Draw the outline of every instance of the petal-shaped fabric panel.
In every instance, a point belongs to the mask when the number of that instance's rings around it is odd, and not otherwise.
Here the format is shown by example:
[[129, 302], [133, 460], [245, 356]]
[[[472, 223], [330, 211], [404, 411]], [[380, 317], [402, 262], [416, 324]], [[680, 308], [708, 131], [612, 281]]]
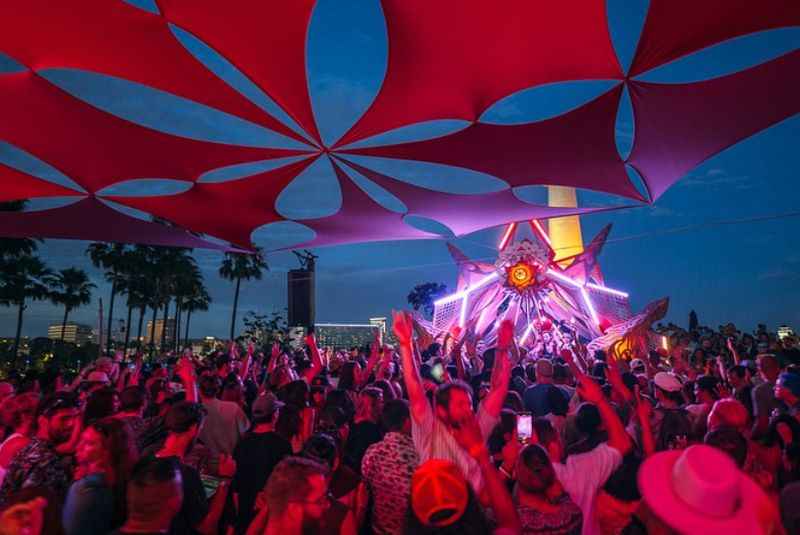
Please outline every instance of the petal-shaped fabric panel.
[[799, 112], [800, 104], [800, 51], [795, 51], [753, 68], [720, 78], [688, 84], [661, 84], [632, 81], [630, 87], [635, 119], [635, 143], [629, 159], [647, 185], [653, 201], [662, 195], [669, 187], [697, 165], [733, 144]]
[[215, 0], [159, 0], [159, 7], [166, 18], [195, 35], [222, 55], [257, 85], [319, 143], [320, 138], [312, 111], [306, 75], [306, 40], [308, 27], [315, 0], [229, 0], [222, 2]]
[[0, 137], [43, 160], [53, 166], [90, 192], [94, 192], [113, 183], [130, 179], [156, 177], [183, 180], [196, 180], [202, 173], [216, 168], [244, 162], [298, 155], [304, 152], [295, 150], [240, 147], [178, 137], [148, 129], [101, 111], [73, 97], [30, 71], [0, 75]]
[[437, 119], [456, 119], [475, 120], [496, 101], [522, 89], [565, 80], [622, 78], [608, 30], [605, 0], [564, 0], [553, 2], [522, 0], [500, 0], [489, 3], [483, 0], [382, 0], [387, 25], [389, 56], [385, 80], [373, 104], [356, 124], [336, 145], [341, 146], [400, 126]]
[[678, 58], [725, 40], [755, 32], [776, 28], [800, 25], [800, 2], [790, 0], [650, 0], [647, 16], [630, 71], [630, 76], [634, 76]]
[[337, 214], [323, 218], [302, 220], [301, 223], [315, 231], [316, 238], [308, 242], [296, 245], [291, 248], [325, 246], [346, 243], [414, 239], [434, 239], [440, 236], [416, 229], [403, 222], [403, 215], [387, 210], [374, 201], [352, 181], [333, 159], [331, 162], [340, 185], [342, 196], [342, 206]]
[[93, 197], [86, 197], [80, 201], [63, 207], [33, 212], [0, 212], [0, 234], [4, 237], [35, 237], [61, 239], [76, 239], [109, 242], [134, 243], [153, 245], [226, 250], [235, 249], [201, 239], [179, 228], [168, 226], [131, 217], [109, 207]]
[[57, 197], [83, 195], [83, 193], [33, 176], [2, 164], [0, 162], [0, 202], [42, 197]]
[[293, 179], [313, 162], [313, 157], [285, 166], [241, 179], [219, 183], [197, 183], [189, 190], [181, 194], [149, 197], [109, 196], [109, 200], [144, 211], [196, 232], [202, 232], [246, 248], [250, 246], [250, 235], [257, 227], [284, 219], [274, 209], [275, 198]]
[[349, 166], [376, 183], [403, 201], [408, 208], [408, 215], [417, 215], [436, 220], [447, 226], [458, 236], [464, 235], [478, 230], [511, 222], [535, 219], [543, 219], [568, 215], [583, 214], [603, 210], [605, 208], [561, 208], [529, 204], [518, 199], [510, 189], [498, 192], [476, 195], [443, 193], [415, 186], [369, 169], [347, 160]]
[[146, 12], [119, 0], [81, 0], [77, 2], [42, 0], [0, 2], [0, 18], [3, 22], [3, 30], [0, 34], [0, 50], [34, 70], [50, 68], [77, 68], [109, 75], [137, 82], [181, 96], [254, 122], [298, 140], [302, 138], [248, 100], [209, 71], [187, 51], [172, 34], [163, 18]]
[[563, 115], [543, 121], [518, 125], [498, 125], [477, 123], [450, 135], [423, 141], [384, 146], [342, 150], [338, 152], [370, 156], [408, 159], [468, 168], [498, 177], [513, 186], [534, 185], [562, 185], [599, 191], [641, 200], [641, 196], [629, 179], [616, 148], [614, 134], [617, 111], [622, 89], [619, 85], [610, 91], [582, 106]]

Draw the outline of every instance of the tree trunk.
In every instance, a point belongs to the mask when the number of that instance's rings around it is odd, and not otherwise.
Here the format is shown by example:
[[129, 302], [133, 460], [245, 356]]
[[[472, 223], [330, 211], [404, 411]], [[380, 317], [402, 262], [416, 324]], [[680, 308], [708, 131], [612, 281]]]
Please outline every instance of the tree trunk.
[[151, 325], [149, 347], [150, 345], [150, 350], [151, 356], [155, 351], [155, 329], [158, 307], [158, 306], [154, 304], [153, 309], [152, 323]]
[[63, 319], [62, 324], [61, 334], [60, 341], [63, 343], [65, 336], [65, 329], [66, 327], [69, 310], [69, 309], [66, 305]]
[[175, 352], [179, 351], [180, 347], [180, 336], [179, 336], [181, 324], [181, 300], [176, 296], [175, 311], [175, 328], [174, 330], [175, 334], [173, 338], [173, 345]]
[[112, 338], [112, 326], [114, 306], [115, 299], [116, 293], [116, 272], [113, 272], [114, 278], [112, 285], [109, 307], [108, 314], [107, 341], [107, 345], [106, 350], [107, 354], [111, 354]]
[[141, 349], [142, 344], [142, 340], [143, 320], [146, 313], [146, 306], [142, 305], [140, 309], [139, 320], [138, 324], [137, 337], [137, 349]]
[[185, 332], [185, 345], [188, 346], [189, 344], [189, 326], [191, 315], [192, 310], [190, 309], [188, 310], [187, 311], [186, 323]]
[[160, 349], [162, 353], [166, 350], [165, 341], [167, 328], [169, 307], [171, 299], [168, 297], [164, 305], [164, 314], [163, 318], [162, 331], [159, 344]]
[[16, 360], [18, 355], [18, 351], [21, 337], [21, 333], [23, 318], [23, 313], [25, 308], [24, 299], [17, 304], [19, 305], [18, 312], [18, 319], [15, 340], [12, 353], [12, 357], [15, 365], [16, 365]]
[[238, 302], [240, 287], [241, 278], [237, 278], [236, 286], [235, 291], [235, 296], [233, 306], [231, 325], [230, 332], [230, 340], [234, 340], [234, 335]]
[[126, 327], [126, 332], [123, 350], [126, 356], [127, 354], [127, 349], [129, 344], [130, 338], [131, 324], [132, 312], [133, 308], [129, 303], [128, 307], [128, 311]]

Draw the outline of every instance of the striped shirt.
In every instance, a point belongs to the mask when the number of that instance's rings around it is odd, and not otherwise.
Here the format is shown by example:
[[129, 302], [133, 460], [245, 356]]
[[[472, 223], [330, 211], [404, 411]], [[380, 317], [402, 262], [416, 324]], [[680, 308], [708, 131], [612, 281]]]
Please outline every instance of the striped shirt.
[[[446, 425], [436, 416], [430, 404], [426, 404], [426, 410], [419, 414], [414, 414], [412, 418], [412, 436], [415, 446], [420, 457], [420, 464], [432, 459], [441, 459], [451, 461], [459, 467], [477, 494], [483, 487], [483, 478], [477, 462], [459, 445], [448, 430]], [[488, 414], [481, 404], [476, 415], [483, 436], [488, 438], [499, 420], [499, 416], [494, 417]]]

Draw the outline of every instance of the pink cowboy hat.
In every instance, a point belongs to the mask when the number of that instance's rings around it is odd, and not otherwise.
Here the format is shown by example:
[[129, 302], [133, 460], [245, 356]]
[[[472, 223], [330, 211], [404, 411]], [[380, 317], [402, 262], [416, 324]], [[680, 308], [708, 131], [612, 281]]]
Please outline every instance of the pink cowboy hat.
[[738, 469], [731, 458], [723, 452], [707, 445], [695, 445], [683, 450], [673, 450], [661, 452], [647, 459], [641, 468], [638, 477], [640, 491], [649, 508], [665, 523], [680, 533], [709, 535], [739, 533], [757, 534], [763, 532], [764, 508], [768, 499], [762, 490], [748, 477]]

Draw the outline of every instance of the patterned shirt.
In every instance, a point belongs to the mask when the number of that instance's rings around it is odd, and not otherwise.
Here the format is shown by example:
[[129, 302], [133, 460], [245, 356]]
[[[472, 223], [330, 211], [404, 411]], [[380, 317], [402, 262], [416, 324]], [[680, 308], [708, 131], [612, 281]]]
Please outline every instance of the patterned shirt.
[[383, 440], [370, 446], [365, 453], [362, 463], [362, 475], [368, 486], [373, 503], [372, 527], [375, 534], [380, 535], [403, 534], [406, 514], [410, 497], [410, 487], [412, 475], [419, 463], [419, 457], [411, 437], [401, 433], [391, 432], [386, 434]]
[[[483, 488], [483, 478], [477, 462], [459, 445], [442, 420], [436, 416], [430, 404], [425, 404], [425, 410], [418, 414], [412, 414], [412, 437], [422, 463], [432, 459], [439, 459], [451, 461], [459, 467], [475, 492], [479, 494]], [[488, 438], [499, 420], [499, 416], [492, 416], [485, 410], [482, 403], [477, 412], [477, 419], [482, 435]]]
[[520, 519], [523, 534], [573, 535], [580, 535], [582, 527], [582, 510], [569, 498], [568, 494], [564, 494], [554, 502], [558, 509], [554, 512], [543, 512], [527, 506], [520, 505], [517, 509]]
[[28, 444], [16, 454], [12, 460], [0, 490], [0, 507], [14, 494], [21, 489], [31, 487], [46, 487], [63, 500], [72, 481], [72, 458], [59, 455], [50, 443], [34, 437]]

